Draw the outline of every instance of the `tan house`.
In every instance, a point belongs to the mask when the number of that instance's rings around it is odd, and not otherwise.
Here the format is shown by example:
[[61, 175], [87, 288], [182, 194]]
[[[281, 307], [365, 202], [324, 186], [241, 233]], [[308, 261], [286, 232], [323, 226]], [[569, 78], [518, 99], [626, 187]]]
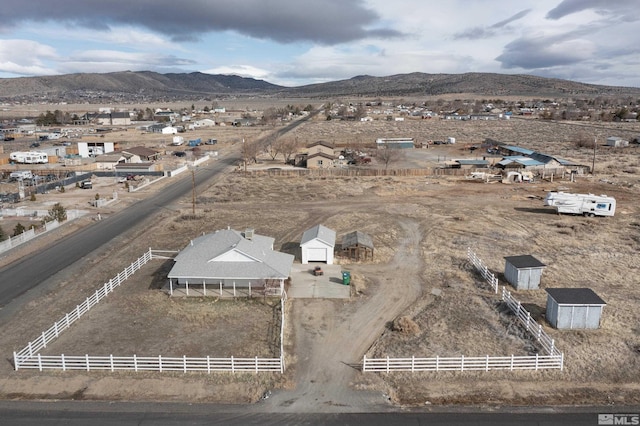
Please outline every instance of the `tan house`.
[[308, 155], [310, 156], [317, 153], [323, 153], [332, 157], [334, 157], [334, 149], [333, 145], [329, 144], [328, 142], [322, 141], [318, 141], [307, 145]]
[[306, 159], [306, 167], [309, 169], [313, 169], [330, 168], [334, 166], [335, 157], [334, 153], [334, 149], [332, 145], [323, 141], [318, 141], [307, 146], [308, 152]]

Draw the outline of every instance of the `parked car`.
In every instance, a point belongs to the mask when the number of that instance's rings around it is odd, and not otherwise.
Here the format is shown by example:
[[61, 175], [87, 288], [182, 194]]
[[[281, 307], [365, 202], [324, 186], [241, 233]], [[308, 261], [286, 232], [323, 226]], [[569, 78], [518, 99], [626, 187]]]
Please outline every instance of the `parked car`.
[[175, 151], [173, 154], [174, 156], [179, 157], [184, 157], [186, 156], [186, 152], [182, 151]]

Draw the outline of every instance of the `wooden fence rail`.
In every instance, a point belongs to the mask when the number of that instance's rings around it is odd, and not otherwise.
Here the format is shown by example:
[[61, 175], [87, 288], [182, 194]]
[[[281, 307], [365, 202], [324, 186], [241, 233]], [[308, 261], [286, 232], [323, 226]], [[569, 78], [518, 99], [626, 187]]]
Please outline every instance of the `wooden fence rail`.
[[467, 255], [469, 260], [477, 270], [480, 274], [487, 282], [492, 288], [497, 295], [498, 292], [498, 280], [496, 276], [492, 273], [482, 261], [470, 248], [467, 249]]
[[563, 355], [543, 356], [537, 354], [533, 356], [508, 356], [452, 357], [418, 358], [414, 357], [406, 358], [363, 358], [363, 372], [381, 372], [404, 371], [416, 372], [423, 371], [463, 371], [522, 370], [563, 369]]

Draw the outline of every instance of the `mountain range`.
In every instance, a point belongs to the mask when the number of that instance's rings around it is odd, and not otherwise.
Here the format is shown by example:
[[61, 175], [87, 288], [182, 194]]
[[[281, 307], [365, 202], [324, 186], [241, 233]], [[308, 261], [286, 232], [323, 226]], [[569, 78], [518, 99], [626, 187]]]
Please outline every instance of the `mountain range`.
[[461, 94], [487, 97], [514, 96], [545, 97], [594, 96], [640, 96], [640, 88], [596, 85], [566, 80], [526, 75], [515, 75], [491, 73], [441, 74], [413, 73], [379, 77], [363, 75], [344, 80], [294, 87], [284, 87], [261, 80], [230, 75], [214, 75], [197, 72], [164, 74], [148, 71], [109, 73], [89, 73], [0, 79], [0, 99], [40, 98], [44, 100], [63, 100], [71, 102], [83, 99], [107, 98], [138, 99], [192, 99], [221, 96], [263, 96], [319, 98], [346, 96], [388, 97], [393, 96], [435, 96], [449, 94]]

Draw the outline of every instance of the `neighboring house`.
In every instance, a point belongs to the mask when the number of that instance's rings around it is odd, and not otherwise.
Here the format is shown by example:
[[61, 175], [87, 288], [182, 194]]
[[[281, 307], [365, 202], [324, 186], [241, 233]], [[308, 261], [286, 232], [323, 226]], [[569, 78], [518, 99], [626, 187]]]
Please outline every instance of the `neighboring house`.
[[164, 134], [177, 134], [178, 132], [178, 128], [173, 126], [166, 126], [161, 129], [161, 133]]
[[107, 154], [98, 156], [95, 160], [97, 170], [114, 170], [117, 164], [126, 163], [126, 158], [120, 154]]
[[107, 154], [116, 150], [117, 146], [115, 142], [78, 142], [78, 155], [83, 158], [95, 157], [100, 155]]
[[333, 264], [334, 256], [334, 251], [336, 236], [336, 232], [322, 225], [316, 225], [303, 233], [300, 245], [301, 251], [301, 264], [307, 264], [310, 262], [325, 262], [328, 264]]
[[334, 158], [335, 157], [334, 152], [334, 146], [324, 141], [318, 141], [307, 145], [307, 152], [309, 156], [320, 153], [324, 154], [329, 157]]
[[125, 150], [123, 150], [123, 154], [130, 154], [134, 155], [138, 157], [140, 161], [145, 161], [145, 162], [158, 160], [160, 154], [158, 151], [142, 146], [137, 146], [135, 147], [128, 148]]
[[113, 112], [109, 113], [98, 114], [96, 117], [96, 123], [100, 125], [112, 126], [127, 125], [131, 125], [131, 118], [129, 112]]
[[201, 119], [194, 121], [189, 125], [189, 129], [193, 130], [194, 129], [205, 127], [212, 127], [216, 125], [216, 124], [215, 120], [214, 120], [206, 118], [205, 119]]
[[317, 169], [330, 168], [334, 166], [334, 162], [335, 158], [333, 155], [329, 155], [322, 152], [317, 153], [306, 156], [306, 167], [309, 169]]
[[534, 153], [535, 151], [528, 149], [516, 146], [506, 145], [498, 145], [497, 149], [499, 154], [507, 156], [528, 156]]
[[348, 257], [355, 260], [366, 260], [370, 257], [373, 261], [374, 248], [373, 241], [370, 235], [358, 231], [354, 231], [343, 236], [341, 247], [344, 256]]
[[116, 172], [126, 174], [144, 173], [147, 172], [161, 171], [163, 169], [158, 163], [140, 162], [138, 163], [121, 163], [116, 165], [115, 168]]
[[606, 302], [599, 297], [594, 291], [588, 288], [550, 288], [546, 290], [548, 294], [545, 317], [552, 326], [558, 329], [596, 329], [600, 327], [601, 315]]
[[509, 156], [504, 158], [495, 164], [496, 167], [502, 169], [540, 169], [544, 168], [544, 163], [534, 159], [524, 156]]
[[258, 289], [263, 288], [272, 288], [275, 295], [281, 295], [284, 290], [284, 281], [289, 278], [294, 256], [273, 250], [274, 238], [256, 234], [249, 229], [242, 233], [232, 229], [225, 229], [201, 236], [195, 239], [176, 256], [174, 265], [168, 275], [171, 291], [175, 285], [192, 286], [200, 286], [220, 291], [224, 288], [240, 288]]

